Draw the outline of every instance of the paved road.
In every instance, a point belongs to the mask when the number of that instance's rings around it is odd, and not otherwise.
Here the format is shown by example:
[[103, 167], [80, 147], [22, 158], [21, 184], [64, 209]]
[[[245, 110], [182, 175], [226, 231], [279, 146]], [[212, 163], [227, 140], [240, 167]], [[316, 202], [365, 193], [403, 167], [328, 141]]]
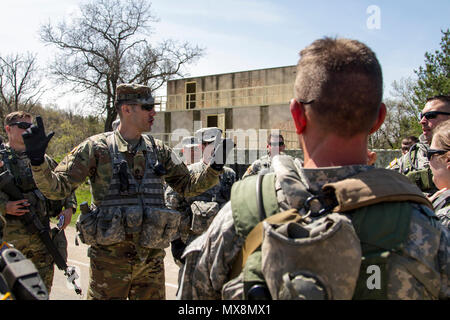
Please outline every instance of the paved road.
[[[79, 246], [75, 246], [75, 237], [76, 231], [74, 227], [68, 226], [66, 229], [66, 234], [68, 242], [68, 265], [77, 267], [80, 278], [80, 282], [84, 295], [82, 299], [86, 299], [85, 293], [87, 292], [89, 277], [89, 259], [87, 256], [87, 250], [88, 246], [79, 241]], [[55, 265], [55, 272], [52, 290], [50, 296], [50, 300], [80, 300], [79, 296], [74, 292], [73, 287], [67, 287], [67, 281], [62, 271], [60, 271]], [[164, 261], [165, 265], [166, 291], [166, 299], [170, 300], [174, 300], [176, 295], [178, 274], [179, 268], [174, 262], [169, 247], [166, 251], [166, 256]]]

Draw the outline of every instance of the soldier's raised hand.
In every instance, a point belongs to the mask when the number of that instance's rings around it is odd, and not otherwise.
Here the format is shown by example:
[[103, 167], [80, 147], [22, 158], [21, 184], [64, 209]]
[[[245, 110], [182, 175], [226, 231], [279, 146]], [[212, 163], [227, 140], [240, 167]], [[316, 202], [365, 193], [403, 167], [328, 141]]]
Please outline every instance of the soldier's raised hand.
[[210, 162], [211, 167], [214, 169], [219, 171], [222, 170], [227, 158], [229, 154], [233, 149], [234, 148], [234, 144], [233, 140], [229, 139], [221, 139], [220, 143], [216, 146], [214, 153]]
[[55, 132], [51, 132], [46, 136], [44, 125], [41, 116], [36, 116], [36, 124], [38, 125], [33, 125], [28, 129], [22, 135], [26, 149], [26, 153], [29, 159], [30, 159], [31, 165], [36, 166], [40, 165], [44, 162], [44, 158], [45, 152], [49, 142], [53, 136]]

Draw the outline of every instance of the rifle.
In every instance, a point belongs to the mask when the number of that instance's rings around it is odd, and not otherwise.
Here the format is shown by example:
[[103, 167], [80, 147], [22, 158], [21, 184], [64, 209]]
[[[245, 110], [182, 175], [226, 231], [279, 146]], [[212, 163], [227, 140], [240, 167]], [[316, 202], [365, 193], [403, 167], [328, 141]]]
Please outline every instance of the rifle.
[[[62, 270], [67, 278], [67, 281], [73, 285], [76, 293], [82, 296], [82, 289], [76, 284], [75, 280], [79, 278], [79, 277], [74, 267], [68, 266], [56, 247], [51, 238], [49, 228], [44, 226], [34, 210], [33, 206], [28, 206], [29, 211], [21, 216], [20, 217], [24, 224], [31, 233], [36, 233], [37, 231], [39, 237], [44, 244], [50, 254], [53, 258], [58, 269]], [[0, 143], [0, 154], [4, 155], [3, 160], [6, 170], [0, 174], [0, 190], [6, 194], [13, 201], [21, 200], [25, 198], [20, 189], [16, 186], [14, 178], [9, 169], [8, 160], [5, 154], [6, 151], [3, 143]]]
[[22, 253], [16, 249], [12, 248], [3, 249], [3, 246], [0, 250], [0, 300], [48, 300], [48, 293], [43, 281], [33, 263], [24, 257]]

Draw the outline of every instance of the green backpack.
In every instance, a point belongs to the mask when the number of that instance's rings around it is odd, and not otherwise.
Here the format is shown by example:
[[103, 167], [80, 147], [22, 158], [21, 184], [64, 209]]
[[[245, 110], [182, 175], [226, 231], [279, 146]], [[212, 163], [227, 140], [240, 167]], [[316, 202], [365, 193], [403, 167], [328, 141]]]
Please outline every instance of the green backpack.
[[[335, 183], [323, 185], [321, 202], [325, 204], [323, 210], [315, 213], [321, 216], [311, 221], [308, 210], [296, 209], [280, 212], [275, 190], [275, 173], [250, 177], [233, 184], [231, 203], [236, 232], [246, 239], [229, 275], [230, 280], [240, 276], [244, 284], [244, 299], [251, 299], [252, 289], [264, 287], [273, 299], [387, 299], [388, 275], [388, 260], [394, 256], [396, 260], [406, 265], [408, 270], [420, 279], [432, 296], [437, 297], [439, 290], [439, 279], [423, 279], [417, 265], [399, 254], [408, 237], [413, 203], [425, 205], [420, 207], [424, 214], [430, 217], [434, 216], [431, 204], [423, 194], [402, 175], [392, 171], [383, 169], [373, 169]], [[301, 196], [306, 207], [319, 197], [310, 194], [300, 182], [295, 190], [297, 196]], [[291, 170], [291, 182], [297, 178], [294, 170]], [[375, 281], [373, 275], [378, 273], [380, 281]], [[339, 265], [345, 266], [336, 274]], [[328, 269], [321, 265], [332, 264]], [[341, 276], [346, 280], [335, 279]]]

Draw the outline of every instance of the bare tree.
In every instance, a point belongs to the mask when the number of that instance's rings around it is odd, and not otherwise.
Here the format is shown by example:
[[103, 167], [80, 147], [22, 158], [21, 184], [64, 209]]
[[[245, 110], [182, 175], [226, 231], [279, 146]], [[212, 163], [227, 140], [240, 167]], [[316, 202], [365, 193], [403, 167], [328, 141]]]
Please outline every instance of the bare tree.
[[45, 91], [44, 87], [41, 83], [41, 74], [37, 64], [36, 54], [28, 53], [24, 55], [20, 54], [13, 54], [3, 57], [0, 56], [0, 120], [3, 120], [6, 114], [14, 111], [23, 110], [30, 112], [38, 103], [40, 98]]
[[153, 46], [149, 41], [152, 29], [150, 24], [157, 22], [151, 11], [151, 3], [147, 0], [92, 0], [88, 3], [80, 5], [80, 15], [68, 21], [64, 20], [55, 27], [50, 23], [41, 26], [40, 33], [41, 39], [44, 43], [55, 46], [60, 50], [56, 53], [54, 61], [50, 66], [51, 71], [58, 81], [70, 85], [72, 91], [90, 93], [94, 102], [102, 113], [106, 113], [105, 130], [110, 130], [112, 122], [117, 116], [114, 106], [114, 99], [116, 86], [121, 83], [138, 83], [148, 85], [154, 90], [160, 87], [169, 79], [177, 75], [182, 76], [182, 67], [186, 64], [193, 62], [203, 54], [203, 50], [197, 46], [193, 47], [188, 42], [179, 44], [171, 40], [166, 40], [159, 44]]

